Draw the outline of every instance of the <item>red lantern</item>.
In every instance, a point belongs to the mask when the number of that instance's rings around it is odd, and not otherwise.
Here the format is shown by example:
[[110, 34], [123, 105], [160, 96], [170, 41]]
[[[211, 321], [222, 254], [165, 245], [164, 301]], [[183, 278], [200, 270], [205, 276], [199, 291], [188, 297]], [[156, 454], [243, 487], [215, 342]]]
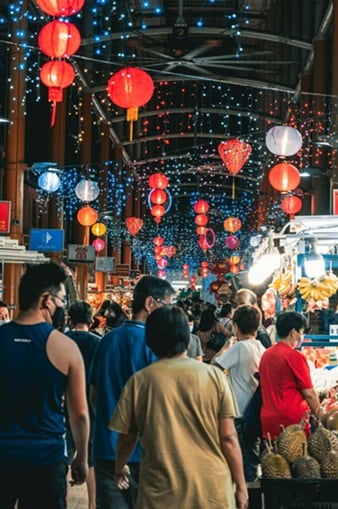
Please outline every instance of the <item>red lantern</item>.
[[162, 217], [165, 213], [165, 208], [161, 205], [154, 205], [150, 210], [151, 214], [154, 218], [155, 221], [160, 222]]
[[137, 234], [143, 226], [144, 222], [141, 218], [135, 217], [129, 217], [125, 219], [125, 220], [127, 228], [130, 234], [133, 236], [137, 235]]
[[96, 210], [91, 207], [91, 206], [88, 205], [78, 210], [77, 215], [77, 219], [80, 224], [84, 226], [91, 226], [95, 223], [96, 223], [98, 218], [98, 214]]
[[202, 261], [201, 263], [201, 267], [204, 268], [208, 268], [208, 261]]
[[62, 102], [63, 96], [63, 89], [71, 85], [75, 76], [74, 70], [71, 64], [63, 60], [54, 60], [46, 63], [40, 68], [40, 78], [43, 84], [48, 87], [48, 100], [52, 102], [52, 113], [51, 126], [55, 124], [56, 102]]
[[158, 268], [162, 269], [166, 268], [167, 264], [168, 266], [168, 262], [165, 258], [161, 258], [161, 259], [157, 261], [157, 264]]
[[149, 177], [148, 184], [150, 188], [163, 189], [167, 187], [169, 182], [167, 177], [165, 174], [161, 173], [154, 173]]
[[176, 250], [175, 246], [168, 246], [166, 253], [166, 255], [170, 258], [171, 258], [176, 254]]
[[184, 264], [183, 266], [183, 270], [188, 271], [189, 271], [189, 264]]
[[152, 203], [158, 205], [163, 205], [167, 200], [167, 194], [164, 190], [158, 189], [153, 189], [150, 193], [149, 197], [151, 202]]
[[85, 0], [35, 0], [40, 9], [45, 13], [51, 16], [59, 17], [63, 16], [64, 17], [70, 16], [80, 11], [85, 3]]
[[207, 213], [209, 209], [209, 203], [204, 200], [198, 200], [194, 205], [193, 207], [195, 212], [198, 214], [202, 213], [203, 214]]
[[242, 225], [242, 223], [240, 219], [236, 217], [230, 217], [226, 219], [223, 224], [225, 230], [231, 233], [234, 233], [240, 229]]
[[162, 246], [154, 246], [154, 254], [156, 255], [160, 255], [162, 256], [163, 249]]
[[281, 192], [286, 192], [290, 191], [294, 189], [299, 185], [301, 178], [298, 169], [290, 163], [283, 162], [276, 165], [270, 170], [269, 177], [269, 181], [272, 187], [277, 190]]
[[164, 238], [160, 236], [156, 236], [155, 238], [154, 236], [153, 242], [155, 246], [162, 246], [164, 242], [165, 239]]
[[99, 252], [103, 250], [104, 249], [106, 244], [104, 240], [100, 238], [96, 238], [96, 239], [92, 241], [92, 246], [94, 247], [95, 251]]
[[251, 145], [237, 139], [232, 139], [222, 142], [218, 145], [218, 152], [226, 168], [233, 176], [232, 197], [235, 198], [235, 184], [234, 177], [242, 168], [248, 159], [251, 153], [252, 149]]
[[55, 20], [43, 26], [38, 35], [38, 43], [41, 51], [50, 57], [55, 58], [63, 58], [71, 56], [79, 49], [81, 41], [80, 33], [75, 25], [62, 21]]
[[302, 205], [303, 205], [302, 201], [299, 197], [292, 195], [283, 198], [281, 205], [282, 210], [292, 218], [302, 209]]
[[239, 246], [240, 242], [238, 238], [237, 237], [233, 235], [229, 235], [225, 240], [225, 245], [230, 249], [235, 249]]
[[208, 249], [210, 247], [208, 243], [205, 235], [200, 235], [202, 236], [199, 236], [198, 244], [200, 248], [204, 251]]
[[126, 67], [116, 72], [108, 81], [107, 92], [113, 103], [122, 108], [127, 108], [127, 121], [130, 121], [130, 142], [132, 139], [132, 131], [133, 121], [138, 120], [138, 108], [146, 104], [152, 97], [154, 90], [154, 83], [150, 75], [144, 71], [140, 69], [132, 67]]
[[204, 214], [199, 214], [195, 216], [195, 223], [199, 226], [205, 226], [208, 222], [208, 217]]
[[231, 265], [230, 268], [230, 272], [233, 274], [237, 274], [240, 270], [241, 269], [237, 266], [239, 265]]

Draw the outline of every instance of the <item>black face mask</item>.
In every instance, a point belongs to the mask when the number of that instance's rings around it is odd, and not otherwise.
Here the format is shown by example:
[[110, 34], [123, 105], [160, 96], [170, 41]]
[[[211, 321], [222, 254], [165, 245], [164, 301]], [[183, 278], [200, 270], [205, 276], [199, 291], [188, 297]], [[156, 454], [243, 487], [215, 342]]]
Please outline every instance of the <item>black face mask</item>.
[[55, 313], [53, 314], [52, 319], [52, 324], [56, 330], [63, 331], [65, 324], [65, 312], [63, 308], [61, 307], [56, 307]]

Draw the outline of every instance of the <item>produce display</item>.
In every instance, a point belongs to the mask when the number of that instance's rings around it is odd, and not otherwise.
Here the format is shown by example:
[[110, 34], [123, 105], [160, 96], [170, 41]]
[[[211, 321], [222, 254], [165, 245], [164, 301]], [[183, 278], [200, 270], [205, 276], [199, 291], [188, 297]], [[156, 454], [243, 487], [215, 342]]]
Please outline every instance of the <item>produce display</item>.
[[298, 281], [297, 288], [301, 296], [304, 300], [312, 299], [316, 301], [321, 301], [332, 296], [337, 292], [338, 288], [338, 279], [336, 275], [331, 271], [330, 271], [322, 277], [318, 278], [313, 278], [301, 277]]

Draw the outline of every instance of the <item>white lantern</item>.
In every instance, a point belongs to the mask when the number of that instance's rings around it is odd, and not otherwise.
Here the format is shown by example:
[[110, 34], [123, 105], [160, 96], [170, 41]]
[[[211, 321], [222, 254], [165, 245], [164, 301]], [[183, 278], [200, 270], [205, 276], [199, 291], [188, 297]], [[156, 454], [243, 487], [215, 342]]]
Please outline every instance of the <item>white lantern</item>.
[[299, 131], [293, 127], [287, 126], [277, 126], [270, 128], [266, 135], [266, 145], [269, 151], [276, 155], [286, 157], [291, 156], [297, 153], [302, 146], [302, 137]]
[[38, 181], [38, 186], [43, 190], [49, 193], [56, 192], [59, 188], [61, 183], [60, 178], [56, 172], [52, 171], [46, 171], [39, 176]]
[[81, 200], [85, 202], [89, 202], [94, 200], [99, 196], [100, 190], [98, 183], [94, 181], [87, 179], [83, 179], [85, 180], [81, 180], [76, 186], [75, 189], [75, 193], [77, 197]]

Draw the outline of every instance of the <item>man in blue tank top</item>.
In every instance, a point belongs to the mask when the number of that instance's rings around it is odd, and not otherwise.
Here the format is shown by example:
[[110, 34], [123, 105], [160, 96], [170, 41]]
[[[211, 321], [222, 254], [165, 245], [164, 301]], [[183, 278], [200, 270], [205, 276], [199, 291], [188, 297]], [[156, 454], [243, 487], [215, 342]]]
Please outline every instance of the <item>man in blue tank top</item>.
[[66, 477], [68, 468], [66, 456], [64, 406], [66, 402], [77, 453], [71, 465], [72, 483], [79, 484], [85, 482], [88, 470], [87, 459], [87, 449], [89, 425], [84, 364], [78, 346], [51, 325], [57, 308], [65, 305], [65, 282], [67, 275], [58, 263], [50, 262], [27, 267], [19, 286], [19, 312], [15, 320], [0, 326], [0, 509], [12, 509], [18, 500], [18, 506], [27, 509], [65, 509], [67, 489]]
[[121, 326], [113, 329], [102, 338], [95, 355], [92, 368], [91, 383], [91, 401], [96, 414], [94, 430], [94, 467], [96, 482], [96, 488], [97, 504], [100, 509], [134, 509], [137, 494], [138, 474], [141, 453], [140, 446], [136, 447], [130, 458], [129, 466], [131, 475], [129, 490], [121, 491], [116, 487], [122, 473], [115, 470], [116, 446], [118, 433], [108, 429], [108, 425], [121, 393], [123, 387], [131, 375], [157, 359], [146, 345], [145, 338], [145, 321], [152, 311], [165, 304], [170, 304], [175, 291], [171, 285], [166, 281], [154, 276], [143, 276], [134, 287], [132, 306], [132, 320], [128, 320]]

